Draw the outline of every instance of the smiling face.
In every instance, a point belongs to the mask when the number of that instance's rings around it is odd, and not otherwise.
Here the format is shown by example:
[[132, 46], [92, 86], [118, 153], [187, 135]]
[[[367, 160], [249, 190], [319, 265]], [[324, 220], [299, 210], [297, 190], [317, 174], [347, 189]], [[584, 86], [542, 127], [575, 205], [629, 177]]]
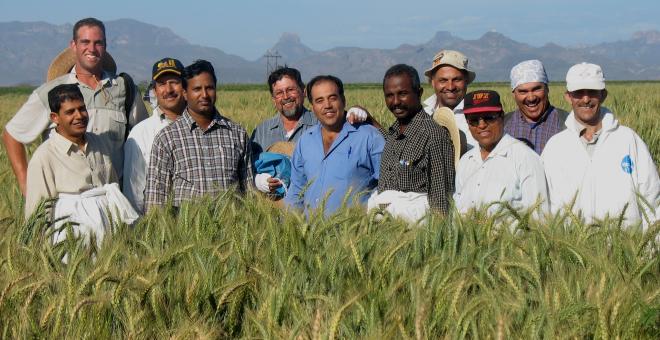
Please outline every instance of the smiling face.
[[81, 26], [76, 33], [76, 38], [70, 42], [70, 48], [74, 51], [76, 58], [76, 68], [80, 71], [85, 71], [88, 73], [95, 74], [101, 71], [102, 64], [101, 60], [106, 52], [106, 44], [105, 35], [99, 26]]
[[70, 140], [81, 138], [85, 133], [87, 128], [89, 118], [88, 117], [88, 113], [84, 102], [78, 99], [72, 100], [64, 100], [61, 104], [59, 112], [51, 112], [50, 117], [52, 122], [57, 125], [56, 130], [60, 135]]
[[187, 86], [184, 92], [184, 97], [187, 102], [188, 110], [193, 113], [209, 117], [215, 115], [216, 85], [212, 75], [207, 72], [203, 72], [187, 80]]
[[453, 66], [445, 65], [438, 68], [433, 75], [431, 82], [437, 98], [437, 105], [440, 107], [448, 107], [453, 110], [463, 99], [467, 90], [468, 80], [465, 73]]
[[549, 104], [548, 97], [548, 89], [547, 85], [541, 82], [532, 82], [518, 85], [513, 91], [513, 97], [519, 109], [527, 120], [531, 122], [537, 122], [546, 110]]
[[574, 114], [575, 119], [583, 125], [592, 126], [597, 126], [600, 122], [600, 107], [608, 95], [606, 90], [599, 90], [584, 89], [571, 92], [565, 92], [565, 99], [571, 104]]
[[183, 95], [184, 92], [180, 76], [171, 73], [167, 73], [158, 77], [154, 82], [154, 91], [156, 95], [158, 105], [161, 110], [179, 115], [181, 114], [185, 106], [185, 101]]
[[465, 115], [466, 119], [468, 123], [469, 129], [472, 135], [479, 144], [480, 148], [489, 152], [492, 151], [503, 136], [503, 116], [501, 112], [484, 112], [484, 113]]
[[272, 99], [277, 111], [288, 118], [292, 118], [302, 114], [304, 101], [304, 91], [299, 86], [295, 80], [287, 76], [286, 75], [272, 84]]
[[338, 86], [334, 82], [327, 80], [326, 80], [315, 83], [311, 88], [311, 93], [312, 109], [320, 123], [325, 128], [332, 131], [340, 131], [344, 123], [344, 112], [345, 104], [344, 99], [340, 94]]
[[421, 109], [421, 101], [422, 89], [413, 89], [412, 80], [407, 74], [396, 74], [386, 79], [384, 83], [383, 88], [386, 105], [388, 108], [399, 121], [408, 121], [418, 113]]

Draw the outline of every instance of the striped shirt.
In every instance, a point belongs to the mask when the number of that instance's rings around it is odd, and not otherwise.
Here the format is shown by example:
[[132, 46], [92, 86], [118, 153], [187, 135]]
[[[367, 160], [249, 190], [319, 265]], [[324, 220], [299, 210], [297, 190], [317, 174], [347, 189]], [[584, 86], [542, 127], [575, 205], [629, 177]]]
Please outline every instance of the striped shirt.
[[173, 205], [177, 207], [183, 202], [202, 195], [214, 195], [223, 190], [235, 187], [244, 192], [252, 183], [253, 179], [249, 138], [244, 128], [222, 116], [217, 112], [207, 130], [203, 131], [186, 110], [178, 120], [163, 129], [156, 135], [150, 157], [145, 194], [145, 206], [147, 210], [151, 207], [165, 204], [169, 195], [173, 195]]
[[541, 153], [547, 142], [553, 135], [565, 129], [565, 121], [569, 113], [549, 105], [546, 111], [537, 122], [528, 122], [524, 117], [522, 113], [519, 109], [506, 114], [504, 124], [504, 132], [523, 142], [533, 149], [537, 154]]
[[399, 133], [399, 122], [397, 121], [387, 130], [383, 132], [386, 142], [381, 159], [380, 174], [378, 191], [393, 190], [408, 192], [427, 193], [431, 210], [447, 213], [449, 206], [449, 200], [454, 191], [455, 179], [454, 150], [448, 130], [435, 123], [430, 116], [421, 111], [411, 121], [402, 134]]

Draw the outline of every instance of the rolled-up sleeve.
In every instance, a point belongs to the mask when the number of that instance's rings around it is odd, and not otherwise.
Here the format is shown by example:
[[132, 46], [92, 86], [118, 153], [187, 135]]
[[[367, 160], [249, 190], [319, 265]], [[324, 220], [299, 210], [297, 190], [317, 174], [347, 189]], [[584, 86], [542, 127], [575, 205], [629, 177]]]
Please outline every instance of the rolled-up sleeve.
[[10, 121], [6, 124], [5, 128], [12, 137], [23, 144], [28, 144], [36, 140], [48, 126], [50, 122], [49, 117], [50, 109], [44, 106], [36, 91], [35, 90]]

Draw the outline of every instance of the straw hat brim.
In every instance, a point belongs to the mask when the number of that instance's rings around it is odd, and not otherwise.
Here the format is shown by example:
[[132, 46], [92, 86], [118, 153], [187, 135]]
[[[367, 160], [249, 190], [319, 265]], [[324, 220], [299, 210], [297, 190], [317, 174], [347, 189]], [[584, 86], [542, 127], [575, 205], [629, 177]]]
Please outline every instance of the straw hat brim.
[[433, 120], [438, 124], [446, 128], [449, 132], [450, 136], [454, 149], [454, 154], [455, 167], [457, 167], [460, 159], [462, 146], [460, 132], [456, 123], [454, 112], [450, 109], [446, 107], [439, 107], [433, 114]]
[[266, 151], [286, 155], [290, 157], [292, 157], [293, 152], [295, 148], [295, 143], [291, 142], [280, 141], [272, 144], [268, 147]]
[[[74, 52], [71, 48], [67, 47], [54, 58], [49, 67], [47, 73], [47, 82], [65, 74], [69, 73], [76, 63], [76, 57]], [[116, 74], [117, 67], [115, 62], [111, 55], [107, 52], [105, 52], [102, 58], [102, 69], [107, 72], [112, 74]]]

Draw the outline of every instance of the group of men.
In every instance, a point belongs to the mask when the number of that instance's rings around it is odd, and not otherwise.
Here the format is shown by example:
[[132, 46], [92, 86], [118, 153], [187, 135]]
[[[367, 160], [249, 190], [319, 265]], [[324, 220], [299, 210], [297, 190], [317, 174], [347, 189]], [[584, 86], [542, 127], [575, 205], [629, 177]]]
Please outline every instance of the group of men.
[[[601, 105], [608, 96], [601, 67], [585, 63], [574, 65], [567, 73], [565, 98], [572, 106], [570, 114], [550, 105], [547, 75], [540, 60], [527, 60], [511, 69], [511, 90], [518, 109], [505, 115], [498, 92], [483, 90], [467, 93], [467, 87], [476, 77], [462, 52], [441, 50], [425, 73], [435, 93], [422, 102], [423, 91], [417, 69], [400, 63], [389, 68], [383, 78], [383, 100], [396, 121], [385, 129], [363, 108], [355, 106], [348, 110], [342, 80], [330, 75], [315, 76], [305, 86], [299, 71], [289, 67], [278, 68], [267, 79], [276, 114], [256, 127], [250, 138], [244, 128], [221, 114], [216, 107], [216, 75], [212, 64], [201, 59], [185, 67], [173, 57], [157, 61], [152, 67], [152, 85], [157, 104], [150, 118], [138, 92], [124, 78], [102, 70], [102, 59], [107, 57], [104, 23], [90, 17], [75, 24], [70, 47], [77, 59], [70, 72], [38, 87], [5, 128], [3, 139], [20, 188], [26, 199], [26, 217], [31, 215], [42, 199], [56, 199], [55, 216], [70, 216], [74, 222], [103, 220], [108, 225], [107, 208], [143, 213], [168, 203], [175, 207], [194, 198], [234, 188], [241, 193], [255, 188], [274, 199], [282, 198], [287, 208], [310, 212], [319, 208], [327, 215], [346, 205], [364, 205], [416, 222], [430, 211], [448, 213], [453, 203], [461, 213], [487, 204], [492, 212], [505, 203], [518, 210], [538, 206], [540, 212], [572, 209], [591, 220], [624, 214], [627, 225], [657, 220], [660, 190], [657, 170], [646, 145], [633, 130], [619, 124], [611, 111]], [[41, 136], [46, 138], [28, 163], [24, 146]], [[87, 209], [71, 208], [90, 201], [94, 197], [96, 220]], [[79, 233], [98, 234], [94, 221]], [[436, 118], [451, 109], [450, 124]], [[277, 151], [274, 145], [289, 145], [288, 151]], [[112, 188], [111, 183], [122, 183], [122, 193]], [[118, 214], [130, 222], [135, 214]], [[306, 96], [312, 111], [303, 105]]]

